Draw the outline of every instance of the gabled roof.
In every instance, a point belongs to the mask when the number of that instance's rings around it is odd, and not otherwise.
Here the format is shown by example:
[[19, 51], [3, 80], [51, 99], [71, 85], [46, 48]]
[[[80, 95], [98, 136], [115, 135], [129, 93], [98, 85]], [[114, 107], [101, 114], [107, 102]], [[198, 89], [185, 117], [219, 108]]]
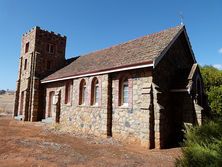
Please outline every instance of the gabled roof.
[[50, 75], [42, 80], [42, 83], [52, 82], [56, 81], [63, 80], [80, 77], [81, 76], [86, 76], [92, 74], [108, 73], [114, 70], [118, 71], [118, 69], [124, 69], [126, 70], [135, 67], [144, 67], [153, 66], [155, 59], [161, 55], [172, 43], [178, 36], [185, 26], [178, 26], [176, 27], [170, 28], [157, 33], [152, 34], [114, 46], [101, 50], [90, 53], [79, 57], [74, 61], [68, 65]]

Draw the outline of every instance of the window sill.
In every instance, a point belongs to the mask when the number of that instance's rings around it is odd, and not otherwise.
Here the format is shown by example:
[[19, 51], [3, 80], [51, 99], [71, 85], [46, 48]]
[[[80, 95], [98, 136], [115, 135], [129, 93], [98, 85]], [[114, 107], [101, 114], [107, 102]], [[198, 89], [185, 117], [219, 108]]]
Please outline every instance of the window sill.
[[100, 108], [102, 106], [100, 105], [77, 105], [77, 107], [84, 108], [84, 107], [89, 108]]
[[96, 104], [92, 105], [89, 107], [95, 108], [102, 107], [100, 105]]
[[68, 103], [63, 103], [67, 106], [72, 106], [72, 103], [70, 102]]
[[129, 105], [128, 104], [124, 104], [119, 106], [121, 108], [127, 108], [125, 109], [129, 108]]
[[85, 104], [79, 104], [76, 106], [81, 107], [89, 107]]

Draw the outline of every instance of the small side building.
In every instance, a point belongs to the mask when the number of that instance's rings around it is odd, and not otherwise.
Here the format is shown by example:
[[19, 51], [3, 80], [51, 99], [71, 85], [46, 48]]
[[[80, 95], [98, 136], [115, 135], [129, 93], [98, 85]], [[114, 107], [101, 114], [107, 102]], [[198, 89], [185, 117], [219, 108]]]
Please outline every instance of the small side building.
[[122, 141], [142, 145], [149, 148], [163, 148], [175, 146], [183, 139], [183, 131], [185, 123], [196, 124], [201, 124], [203, 119], [204, 113], [207, 108], [207, 101], [204, 92], [202, 78], [184, 25], [175, 27], [108, 48], [77, 57], [71, 60], [65, 60], [65, 53], [66, 37], [36, 27], [29, 32], [23, 35], [20, 60], [19, 77], [18, 77], [14, 112], [14, 116], [25, 121], [34, 121], [55, 122], [60, 123], [64, 128], [86, 134], [91, 134], [102, 137], [112, 137]]

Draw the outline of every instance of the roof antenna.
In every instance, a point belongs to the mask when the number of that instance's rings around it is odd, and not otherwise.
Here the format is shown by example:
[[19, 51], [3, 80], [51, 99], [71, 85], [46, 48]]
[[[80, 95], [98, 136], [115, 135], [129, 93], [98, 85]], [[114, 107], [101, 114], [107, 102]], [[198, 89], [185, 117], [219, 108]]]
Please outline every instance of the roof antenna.
[[179, 13], [180, 19], [180, 24], [183, 25], [184, 25], [183, 21], [184, 17], [182, 12]]

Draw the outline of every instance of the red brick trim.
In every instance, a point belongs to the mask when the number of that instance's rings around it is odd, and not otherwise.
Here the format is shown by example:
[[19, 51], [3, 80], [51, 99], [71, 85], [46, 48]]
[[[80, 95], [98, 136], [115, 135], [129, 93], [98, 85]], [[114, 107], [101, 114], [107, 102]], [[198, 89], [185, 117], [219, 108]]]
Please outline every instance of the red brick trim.
[[82, 94], [83, 92], [82, 93], [83, 89], [84, 84], [86, 87], [85, 102], [84, 100], [86, 106], [87, 104], [88, 99], [87, 101], [88, 97], [87, 95], [88, 95], [87, 91], [88, 92], [86, 79], [84, 79], [84, 78], [80, 80], [78, 90], [79, 88], [78, 96], [79, 98], [78, 102], [79, 100], [78, 104], [80, 105], [84, 105], [82, 104], [83, 100]]
[[71, 80], [70, 80], [65, 83], [65, 87], [64, 90], [65, 88], [64, 95], [64, 104], [70, 104], [71, 106], [72, 100], [72, 95], [73, 81]]
[[[55, 93], [57, 88], [47, 88], [46, 91], [46, 104], [45, 108], [46, 106], [45, 114], [45, 118], [46, 118], [50, 117], [48, 116], [49, 110], [51, 110], [51, 107], [52, 106], [50, 96], [50, 95], [53, 91], [55, 95]], [[53, 114], [52, 111], [51, 112], [51, 118]]]
[[128, 97], [128, 107], [131, 108], [133, 107], [133, 80], [131, 76], [129, 79], [128, 77], [128, 82], [129, 87], [128, 90], [129, 88], [128, 92], [129, 90], [128, 94], [129, 92]]
[[98, 102], [98, 106], [101, 106], [101, 101], [102, 91], [101, 86], [102, 86], [100, 77], [93, 77], [91, 78], [89, 84], [90, 82], [89, 89], [89, 93], [90, 105], [94, 105], [94, 97], [95, 99], [94, 95], [95, 83], [97, 79], [99, 87], [98, 97], [99, 95], [98, 99], [99, 97]]
[[115, 92], [115, 96], [116, 96], [114, 104], [115, 107], [120, 107], [122, 106], [121, 102], [122, 98], [122, 92], [121, 88], [122, 86], [122, 82], [127, 79], [128, 81], [128, 104], [127, 108], [132, 108], [133, 106], [133, 82], [132, 75], [128, 72], [124, 72], [126, 73], [121, 73], [116, 77], [118, 78], [114, 81], [115, 83], [114, 82]]

